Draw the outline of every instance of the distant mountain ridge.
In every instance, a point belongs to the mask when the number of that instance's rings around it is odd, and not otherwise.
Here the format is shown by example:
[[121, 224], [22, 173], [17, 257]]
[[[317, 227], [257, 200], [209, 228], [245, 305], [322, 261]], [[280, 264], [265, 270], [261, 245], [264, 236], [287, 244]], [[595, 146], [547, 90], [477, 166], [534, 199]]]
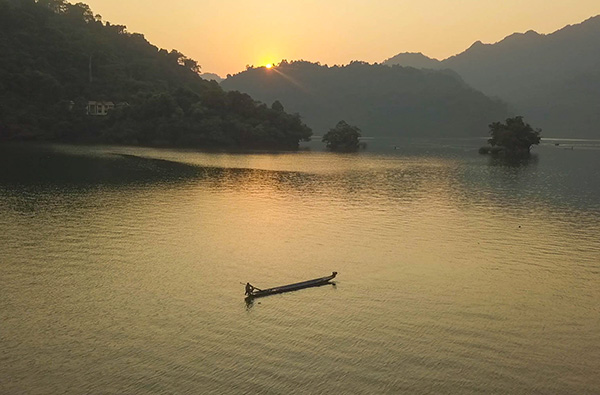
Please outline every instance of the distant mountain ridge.
[[201, 73], [200, 76], [202, 78], [209, 81], [212, 80], [217, 81], [215, 82], [220, 83], [224, 79], [215, 73]]
[[383, 64], [390, 65], [399, 65], [407, 67], [421, 68], [430, 69], [441, 69], [440, 61], [436, 59], [430, 58], [426, 56], [420, 52], [416, 53], [406, 52], [397, 55], [384, 61]]
[[345, 66], [328, 66], [302, 61], [284, 62], [271, 69], [262, 68], [250, 68], [223, 81], [220, 85], [227, 90], [237, 90], [247, 93], [264, 102], [280, 101], [288, 111], [302, 113], [303, 121], [320, 135], [343, 120], [362, 129], [365, 136], [394, 137], [436, 136], [440, 137], [457, 136], [486, 136], [488, 123], [506, 116], [506, 106], [499, 101], [493, 100], [469, 86], [453, 71], [421, 70], [397, 66], [371, 65], [364, 62], [354, 62]]
[[[569, 25], [551, 34], [540, 34], [531, 30], [525, 33], [515, 33], [494, 44], [484, 44], [478, 41], [462, 53], [440, 61], [423, 56], [419, 63], [433, 69], [453, 69], [469, 84], [487, 94], [501, 98], [511, 104], [515, 111], [523, 114], [532, 122], [554, 135], [578, 137], [599, 137], [600, 109], [600, 16], [595, 16], [579, 24]], [[404, 53], [384, 61], [388, 65], [397, 64], [411, 66]]]

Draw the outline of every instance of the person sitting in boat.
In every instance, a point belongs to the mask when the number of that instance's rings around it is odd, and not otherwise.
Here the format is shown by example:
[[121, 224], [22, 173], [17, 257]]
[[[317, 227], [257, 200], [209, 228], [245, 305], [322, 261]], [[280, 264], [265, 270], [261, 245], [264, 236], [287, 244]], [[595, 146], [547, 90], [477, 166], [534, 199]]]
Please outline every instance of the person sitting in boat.
[[247, 283], [245, 287], [245, 294], [248, 295], [252, 295], [254, 291], [255, 290], [259, 290], [259, 289], [253, 286], [249, 283]]

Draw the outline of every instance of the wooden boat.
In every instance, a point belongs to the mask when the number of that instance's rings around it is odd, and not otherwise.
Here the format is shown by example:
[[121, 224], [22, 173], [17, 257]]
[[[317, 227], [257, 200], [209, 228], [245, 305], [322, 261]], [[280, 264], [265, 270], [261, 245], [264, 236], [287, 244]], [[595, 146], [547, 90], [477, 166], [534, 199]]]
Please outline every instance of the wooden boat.
[[247, 283], [246, 288], [246, 299], [250, 299], [260, 297], [281, 293], [294, 291], [306, 288], [319, 286], [329, 284], [331, 280], [335, 278], [338, 272], [333, 272], [330, 276], [323, 277], [311, 280], [291, 284], [272, 288], [264, 289], [259, 289]]

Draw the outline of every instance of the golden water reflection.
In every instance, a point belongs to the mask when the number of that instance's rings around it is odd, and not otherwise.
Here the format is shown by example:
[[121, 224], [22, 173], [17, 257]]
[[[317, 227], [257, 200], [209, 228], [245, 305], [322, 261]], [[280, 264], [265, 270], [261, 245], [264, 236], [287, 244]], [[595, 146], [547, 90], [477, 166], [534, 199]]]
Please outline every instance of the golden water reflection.
[[[585, 162], [559, 163], [563, 151], [549, 151], [527, 167], [490, 166], [486, 158], [450, 151], [405, 155], [364, 154], [353, 156], [312, 153], [237, 155], [102, 147], [53, 147], [58, 163], [46, 158], [47, 170], [43, 179], [31, 168], [0, 176], [0, 323], [1, 378], [0, 392], [160, 392], [162, 388], [174, 392], [321, 392], [362, 393], [501, 392], [586, 393], [600, 387], [596, 372], [600, 366], [600, 213], [596, 181], [579, 170]], [[338, 270], [337, 287], [321, 287], [260, 299], [248, 307], [243, 300], [243, 284], [248, 281], [260, 287], [280, 285], [325, 275]], [[51, 175], [70, 163], [79, 169]], [[599, 163], [594, 156], [584, 157], [590, 169]]]

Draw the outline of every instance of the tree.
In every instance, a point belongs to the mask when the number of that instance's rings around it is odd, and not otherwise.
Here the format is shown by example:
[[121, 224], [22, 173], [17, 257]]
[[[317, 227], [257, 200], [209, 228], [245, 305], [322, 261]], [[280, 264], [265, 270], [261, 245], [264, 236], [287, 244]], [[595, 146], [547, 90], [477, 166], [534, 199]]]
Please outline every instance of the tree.
[[356, 151], [359, 146], [359, 137], [361, 137], [360, 129], [358, 127], [349, 125], [344, 121], [342, 120], [338, 122], [335, 128], [330, 129], [323, 137], [322, 141], [326, 143], [327, 148], [333, 151], [347, 152]]
[[506, 123], [496, 122], [489, 125], [491, 138], [487, 141], [493, 147], [497, 147], [509, 154], [529, 154], [532, 145], [537, 145], [540, 141], [541, 129], [533, 129], [529, 124], [524, 122], [522, 116], [506, 119]]
[[66, 0], [38, 0], [38, 4], [45, 7], [50, 9], [51, 10], [56, 13], [61, 13], [65, 11], [67, 7]]
[[194, 60], [190, 58], [185, 57], [183, 60], [183, 64], [186, 68], [195, 73], [198, 74], [201, 72], [201, 66]]
[[283, 112], [284, 110], [284, 108], [282, 104], [277, 100], [274, 102], [273, 103], [271, 107], [272, 109], [273, 110], [277, 112]]

